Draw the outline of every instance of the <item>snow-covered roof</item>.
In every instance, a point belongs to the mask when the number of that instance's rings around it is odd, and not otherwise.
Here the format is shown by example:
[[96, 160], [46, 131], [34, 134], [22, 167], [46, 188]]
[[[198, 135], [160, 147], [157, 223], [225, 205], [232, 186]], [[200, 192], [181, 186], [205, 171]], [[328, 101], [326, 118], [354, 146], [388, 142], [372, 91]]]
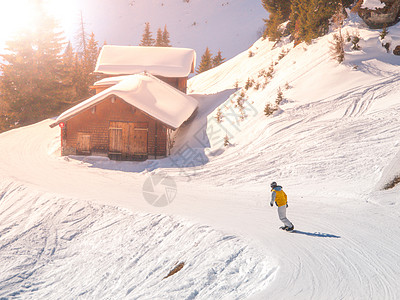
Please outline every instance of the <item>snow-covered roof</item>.
[[105, 45], [103, 46], [97, 61], [96, 67], [94, 72], [97, 73], [112, 75], [126, 75], [147, 72], [151, 74], [166, 77], [187, 77], [194, 69], [196, 62], [196, 54], [194, 50], [185, 48], [160, 47], [126, 46]]
[[99, 93], [62, 113], [51, 126], [53, 127], [60, 123], [69, 119], [81, 112], [91, 107], [104, 100], [109, 96], [114, 95], [120, 98], [170, 127], [176, 129], [193, 114], [198, 105], [197, 100], [183, 93], [164, 82], [149, 74], [138, 74], [128, 76], [117, 84]]

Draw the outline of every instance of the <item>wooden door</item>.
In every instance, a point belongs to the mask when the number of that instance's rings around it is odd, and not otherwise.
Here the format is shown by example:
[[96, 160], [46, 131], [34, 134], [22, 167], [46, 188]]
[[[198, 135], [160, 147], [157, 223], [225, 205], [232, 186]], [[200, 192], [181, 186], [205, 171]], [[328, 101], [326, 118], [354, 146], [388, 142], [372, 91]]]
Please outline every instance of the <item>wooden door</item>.
[[76, 150], [78, 154], [83, 153], [85, 154], [90, 153], [90, 135], [84, 133], [80, 133], [79, 131], [77, 138], [77, 145]]
[[109, 150], [110, 154], [122, 154], [123, 150], [122, 135], [123, 137], [123, 128], [119, 126], [118, 122], [110, 122], [109, 133]]
[[109, 152], [112, 154], [120, 154], [123, 156], [147, 155], [148, 141], [148, 127], [147, 123], [120, 122], [113, 121], [110, 122], [109, 143]]
[[134, 127], [133, 130], [133, 138], [131, 144], [131, 150], [132, 154], [142, 155], [146, 155], [147, 154], [147, 150], [148, 142], [147, 144], [148, 134], [148, 129], [146, 128], [142, 128]]

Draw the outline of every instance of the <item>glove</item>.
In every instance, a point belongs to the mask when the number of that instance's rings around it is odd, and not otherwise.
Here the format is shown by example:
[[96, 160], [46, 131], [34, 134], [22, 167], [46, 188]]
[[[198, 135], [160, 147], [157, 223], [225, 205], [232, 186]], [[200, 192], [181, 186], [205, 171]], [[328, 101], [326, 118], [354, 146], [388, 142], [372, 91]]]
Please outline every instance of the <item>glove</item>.
[[286, 208], [288, 208], [288, 204], [286, 204]]
[[273, 207], [273, 203], [270, 203], [270, 206]]

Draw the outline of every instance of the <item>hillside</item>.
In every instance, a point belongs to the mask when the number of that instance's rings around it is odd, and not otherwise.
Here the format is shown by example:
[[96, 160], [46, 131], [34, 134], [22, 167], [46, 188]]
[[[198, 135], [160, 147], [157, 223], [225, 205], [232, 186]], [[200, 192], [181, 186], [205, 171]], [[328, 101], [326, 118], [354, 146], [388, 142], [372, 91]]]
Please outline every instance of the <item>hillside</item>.
[[[218, 50], [222, 51], [224, 57], [230, 58], [247, 49], [263, 32], [263, 20], [267, 15], [259, 0], [215, 0], [206, 3], [200, 0], [185, 1], [181, 0], [154, 0], [150, 1], [146, 0], [116, 1], [101, 0], [99, 1], [75, 1], [75, 17], [81, 9], [88, 29], [96, 34], [96, 37], [101, 43], [106, 40], [108, 44], [123, 45], [138, 45], [142, 37], [145, 22], [149, 22], [154, 39], [158, 28], [163, 28], [166, 24], [170, 34], [171, 44], [176, 47], [194, 48], [200, 58], [208, 45], [214, 55]], [[71, 29], [66, 33], [73, 38], [77, 33]]]
[[[51, 120], [0, 134], [0, 253], [4, 262], [0, 265], [0, 297], [40, 298], [55, 299], [64, 294], [73, 298], [198, 299], [396, 299], [400, 293], [398, 281], [400, 267], [399, 186], [389, 190], [381, 189], [400, 172], [399, 162], [400, 60], [381, 46], [378, 30], [367, 29], [357, 17], [351, 16], [343, 30], [361, 37], [361, 50], [355, 52], [347, 43], [345, 61], [341, 66], [332, 57], [329, 49], [333, 33], [315, 40], [311, 45], [301, 44], [296, 47], [287, 39], [278, 44], [259, 39], [252, 47], [218, 67], [190, 79], [189, 90], [200, 104], [196, 118], [176, 133], [174, 151], [170, 158], [141, 162], [115, 162], [102, 157], [59, 157], [59, 128], [50, 129]], [[289, 198], [288, 218], [295, 224], [296, 233], [281, 232], [276, 209], [269, 207], [270, 181], [281, 183]], [[162, 184], [167, 177], [170, 181], [165, 187], [175, 193], [169, 206], [155, 207], [146, 202], [144, 193], [160, 195], [167, 192]], [[283, 91], [283, 100], [276, 111], [267, 118], [264, 114], [265, 104], [275, 104], [278, 87]], [[389, 28], [389, 37], [393, 46], [400, 43], [400, 24]], [[168, 273], [182, 263], [182, 270], [167, 278]], [[215, 118], [219, 107], [224, 117], [220, 124]], [[253, 86], [242, 90], [249, 78], [254, 80]], [[224, 136], [229, 136], [229, 147], [223, 147]], [[244, 117], [238, 109], [238, 100], [243, 105]], [[264, 87], [272, 63], [271, 77]]]

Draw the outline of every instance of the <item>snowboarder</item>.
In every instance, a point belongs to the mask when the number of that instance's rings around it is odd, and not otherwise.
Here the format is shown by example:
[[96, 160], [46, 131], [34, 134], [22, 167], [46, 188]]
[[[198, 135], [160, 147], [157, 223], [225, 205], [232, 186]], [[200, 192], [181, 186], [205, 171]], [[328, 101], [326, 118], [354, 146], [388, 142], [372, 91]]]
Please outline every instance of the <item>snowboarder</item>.
[[286, 214], [286, 208], [288, 207], [287, 200], [287, 196], [283, 190], [282, 191], [282, 186], [277, 185], [277, 183], [272, 181], [271, 186], [271, 200], [270, 204], [272, 208], [274, 203], [278, 206], [278, 212], [279, 218], [284, 224], [284, 226], [280, 227], [282, 229], [288, 231], [293, 231], [294, 227], [294, 225], [287, 219]]

